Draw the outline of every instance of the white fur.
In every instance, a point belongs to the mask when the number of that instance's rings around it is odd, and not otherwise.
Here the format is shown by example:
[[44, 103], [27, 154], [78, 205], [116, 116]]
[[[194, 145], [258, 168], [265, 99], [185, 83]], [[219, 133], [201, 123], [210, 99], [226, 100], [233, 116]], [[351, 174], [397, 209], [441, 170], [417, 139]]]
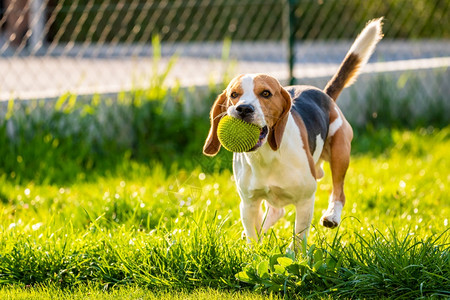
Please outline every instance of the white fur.
[[313, 154], [313, 159], [314, 163], [317, 163], [321, 155], [323, 148], [324, 144], [324, 140], [322, 139], [320, 134], [316, 136], [316, 147]]
[[329, 204], [327, 211], [324, 214], [321, 219], [321, 221], [322, 225], [325, 219], [329, 222], [333, 222], [336, 226], [340, 223], [342, 210], [343, 209], [343, 205], [341, 201], [333, 201], [331, 198]]
[[338, 116], [329, 126], [328, 137], [330, 137], [334, 135], [338, 129], [342, 126], [343, 122], [343, 120], [341, 116], [341, 114], [337, 108], [335, 106], [336, 113], [337, 111]]
[[[273, 151], [267, 142], [254, 152], [234, 153], [233, 165], [234, 175], [241, 201], [241, 216], [247, 238], [256, 240], [263, 226], [263, 214], [260, 201], [265, 200], [273, 207], [278, 209], [293, 203], [297, 208], [304, 207], [308, 209], [297, 210], [296, 219], [298, 229], [307, 223], [309, 228], [312, 216], [312, 210], [317, 182], [311, 172], [306, 152], [305, 152], [299, 129], [291, 115], [289, 115], [284, 134], [280, 147], [277, 151]], [[274, 219], [281, 216], [279, 210]]]

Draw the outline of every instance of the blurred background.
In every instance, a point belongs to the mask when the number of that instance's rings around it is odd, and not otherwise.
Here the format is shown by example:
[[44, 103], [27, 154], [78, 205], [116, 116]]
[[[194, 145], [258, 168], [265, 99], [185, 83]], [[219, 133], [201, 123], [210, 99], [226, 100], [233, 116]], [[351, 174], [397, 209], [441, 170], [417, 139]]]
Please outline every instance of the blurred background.
[[[168, 86], [199, 87], [222, 82], [226, 75], [233, 76], [238, 73], [257, 72], [269, 73], [285, 83], [292, 82], [312, 84], [323, 86], [334, 72], [354, 39], [369, 19], [385, 16], [384, 37], [364, 72], [364, 77], [354, 90], [344, 94], [342, 98], [349, 98], [349, 93], [365, 95], [370, 82], [378, 75], [389, 74], [388, 80], [396, 92], [408, 86], [408, 81], [413, 81], [414, 94], [419, 99], [449, 96], [450, 35], [449, 0], [388, 0], [382, 1], [348, 0], [173, 0], [151, 1], [129, 0], [0, 0], [0, 100], [53, 98], [69, 91], [78, 95], [103, 93], [112, 94], [137, 88], [144, 88], [150, 84], [150, 79], [155, 73], [169, 71], [168, 63], [171, 57], [177, 57], [165, 79]], [[159, 43], [156, 48], [152, 41], [156, 36]], [[155, 53], [159, 59], [155, 65]], [[401, 76], [409, 72], [407, 79]]]

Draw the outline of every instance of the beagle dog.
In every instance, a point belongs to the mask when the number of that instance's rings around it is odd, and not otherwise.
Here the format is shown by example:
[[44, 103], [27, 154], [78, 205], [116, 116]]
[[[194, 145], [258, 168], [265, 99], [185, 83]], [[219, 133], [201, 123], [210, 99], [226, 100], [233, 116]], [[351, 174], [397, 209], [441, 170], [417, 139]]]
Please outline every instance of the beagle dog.
[[[217, 98], [210, 112], [211, 127], [203, 149], [204, 154], [211, 156], [217, 154], [221, 146], [217, 136], [217, 127], [222, 116], [228, 115], [256, 125], [260, 128], [260, 135], [257, 143], [249, 152], [233, 153], [233, 170], [238, 192], [241, 198], [240, 211], [245, 234], [248, 240], [257, 240], [262, 232], [266, 232], [273, 224], [285, 214], [284, 206], [292, 204], [296, 207], [295, 234], [299, 239], [306, 240], [313, 215], [314, 199], [318, 180], [324, 176], [322, 165], [323, 161], [329, 162], [332, 175], [333, 188], [328, 207], [320, 221], [323, 226], [333, 228], [339, 225], [341, 218], [341, 213], [345, 203], [344, 180], [349, 163], [353, 131], [336, 102], [341, 91], [355, 81], [361, 68], [366, 64], [377, 43], [382, 37], [382, 18], [370, 21], [356, 39], [336, 73], [323, 90], [310, 86], [299, 85], [284, 87], [273, 77], [262, 74], [248, 74], [235, 77]], [[266, 209], [263, 213], [262, 201], [266, 202]]]

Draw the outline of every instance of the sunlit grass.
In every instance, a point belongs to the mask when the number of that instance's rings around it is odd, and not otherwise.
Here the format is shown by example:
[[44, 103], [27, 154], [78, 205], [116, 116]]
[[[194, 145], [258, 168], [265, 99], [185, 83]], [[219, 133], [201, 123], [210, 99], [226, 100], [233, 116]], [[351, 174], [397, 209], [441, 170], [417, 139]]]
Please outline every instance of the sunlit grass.
[[273, 294], [269, 296], [261, 295], [248, 291], [235, 291], [219, 290], [208, 288], [199, 289], [194, 291], [165, 290], [155, 291], [151, 291], [145, 288], [137, 286], [129, 286], [105, 291], [94, 285], [88, 285], [86, 286], [80, 286], [72, 290], [62, 290], [58, 287], [48, 286], [29, 288], [16, 287], [0, 289], [0, 298], [5, 299], [21, 299], [25, 300], [32, 299], [37, 300], [58, 299], [107, 300], [117, 300], [115, 299], [128, 300], [142, 299], [155, 300], [163, 299], [172, 300], [231, 300], [238, 299], [242, 300], [277, 299], [282, 299], [280, 296]]
[[[169, 170], [159, 165], [124, 161], [114, 174], [66, 184], [18, 183], [3, 175], [0, 179], [0, 282], [4, 288], [13, 283], [16, 290], [27, 287], [22, 294], [44, 292], [32, 286], [61, 288], [77, 293], [76, 287], [92, 283], [91, 291], [131, 287], [137, 284], [142, 290], [131, 290], [138, 294], [163, 289], [186, 291], [207, 287], [232, 291], [252, 289], [252, 285], [237, 280], [235, 275], [250, 263], [264, 260], [276, 254], [284, 253], [290, 241], [295, 213], [291, 206], [287, 214], [264, 239], [263, 244], [250, 247], [240, 237], [242, 229], [239, 219], [239, 200], [230, 169], [210, 173], [208, 167], [200, 164], [192, 170], [176, 168]], [[342, 268], [334, 272], [329, 280], [314, 271], [298, 286], [287, 292], [302, 295], [320, 293], [358, 297], [373, 297], [405, 294], [414, 297], [450, 294], [449, 205], [450, 161], [448, 157], [450, 128], [431, 131], [392, 131], [378, 135], [389, 139], [389, 146], [381, 153], [370, 153], [370, 146], [363, 152], [356, 151], [353, 155], [345, 186], [347, 200], [340, 229], [328, 230], [317, 223], [326, 207], [331, 187], [329, 172], [319, 184], [309, 244], [343, 258]], [[374, 137], [372, 144], [386, 143]], [[313, 250], [310, 259], [313, 264], [315, 255]], [[8, 288], [0, 292], [7, 296]]]

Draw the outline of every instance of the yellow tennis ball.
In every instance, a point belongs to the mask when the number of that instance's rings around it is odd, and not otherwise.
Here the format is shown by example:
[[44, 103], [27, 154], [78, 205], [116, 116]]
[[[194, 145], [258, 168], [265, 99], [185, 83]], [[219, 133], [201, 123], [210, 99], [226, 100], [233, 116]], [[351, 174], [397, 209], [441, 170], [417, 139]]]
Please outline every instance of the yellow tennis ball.
[[254, 147], [257, 143], [259, 138], [260, 132], [260, 128], [255, 125], [233, 117], [226, 115], [221, 119], [219, 123], [217, 132], [218, 138], [220, 142], [228, 151], [235, 152], [244, 152], [248, 151]]

